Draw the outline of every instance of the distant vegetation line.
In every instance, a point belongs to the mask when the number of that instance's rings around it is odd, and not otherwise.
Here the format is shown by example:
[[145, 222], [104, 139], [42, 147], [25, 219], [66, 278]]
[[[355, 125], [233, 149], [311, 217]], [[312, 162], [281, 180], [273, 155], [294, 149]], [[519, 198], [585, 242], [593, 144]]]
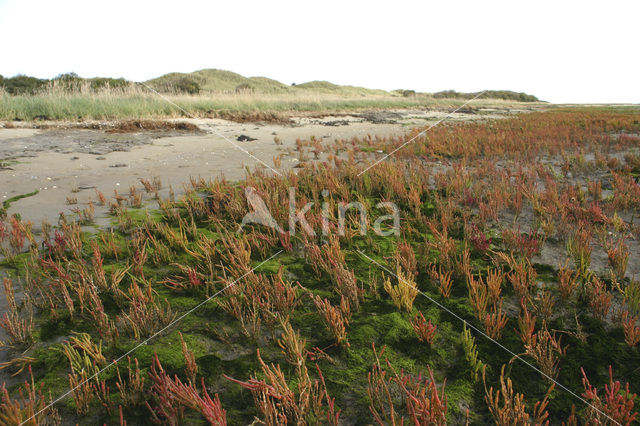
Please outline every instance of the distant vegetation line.
[[[538, 98], [532, 95], [521, 92], [515, 92], [507, 90], [488, 90], [477, 97], [483, 99], [499, 99], [523, 102], [539, 102]], [[434, 93], [432, 97], [440, 99], [442, 98], [447, 99], [474, 99], [480, 92], [472, 92], [468, 93], [458, 92], [454, 90], [447, 90]]]
[[[290, 86], [275, 80], [264, 77], [245, 77], [233, 72], [213, 69], [206, 69], [188, 73], [170, 73], [145, 82], [156, 89], [167, 93], [186, 94], [199, 94], [203, 92], [221, 92], [225, 93], [254, 92], [269, 94], [284, 94], [305, 91], [311, 91], [330, 94], [357, 95], [402, 95], [407, 98], [418, 94], [412, 90], [396, 90], [390, 92], [353, 86], [338, 85], [324, 81], [314, 81]], [[0, 86], [11, 95], [37, 94], [56, 89], [71, 92], [80, 92], [88, 90], [125, 89], [136, 83], [120, 78], [83, 78], [74, 73], [66, 73], [49, 80], [20, 75], [9, 78], [0, 77]], [[540, 101], [535, 96], [506, 90], [491, 90], [482, 95], [483, 98], [503, 99], [524, 102], [535, 102]], [[436, 98], [471, 98], [478, 93], [464, 93], [448, 90], [432, 94]]]
[[[246, 77], [229, 71], [207, 69], [188, 73], [171, 73], [148, 81], [144, 84], [165, 94], [198, 117], [219, 117], [243, 120], [278, 119], [277, 115], [295, 112], [347, 111], [370, 108], [444, 107], [461, 105], [464, 100], [471, 98], [477, 94], [448, 91], [433, 93], [418, 93], [412, 90], [400, 90], [388, 91], [351, 86], [337, 85], [323, 80], [289, 85], [264, 77]], [[0, 77], [0, 120], [82, 120], [89, 119], [102, 120], [132, 118], [178, 117], [185, 115], [138, 83], [119, 78], [83, 78], [73, 73], [67, 73], [50, 80], [20, 75], [9, 78]], [[537, 102], [537, 98], [531, 95], [509, 91], [489, 91], [483, 95], [485, 106], [496, 100], [511, 102]]]

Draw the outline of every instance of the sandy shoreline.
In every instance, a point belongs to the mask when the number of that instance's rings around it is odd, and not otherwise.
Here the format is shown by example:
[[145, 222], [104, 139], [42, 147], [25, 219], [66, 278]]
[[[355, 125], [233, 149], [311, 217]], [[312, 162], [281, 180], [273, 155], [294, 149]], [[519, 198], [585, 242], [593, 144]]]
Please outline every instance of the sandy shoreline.
[[[138, 179], [160, 177], [165, 192], [171, 186], [177, 194], [181, 193], [182, 185], [192, 176], [207, 179], [223, 175], [232, 181], [244, 177], [246, 168], [265, 167], [241, 150], [245, 150], [268, 165], [274, 168], [274, 157], [281, 157], [281, 169], [289, 169], [299, 164], [295, 148], [297, 139], [308, 140], [313, 137], [325, 143], [370, 135], [386, 136], [403, 134], [412, 127], [428, 125], [446, 117], [446, 112], [401, 110], [396, 111], [379, 111], [366, 114], [292, 118], [292, 124], [256, 123], [238, 123], [216, 119], [179, 120], [196, 124], [202, 130], [194, 131], [146, 131], [123, 133], [109, 133], [103, 130], [67, 129], [1, 128], [0, 136], [0, 201], [37, 191], [36, 195], [20, 199], [11, 203], [8, 214], [20, 213], [23, 220], [31, 221], [37, 230], [43, 220], [56, 225], [60, 213], [71, 216], [74, 209], [86, 207], [90, 201], [97, 201], [96, 188], [109, 198], [116, 192], [127, 193], [132, 184], [142, 189]], [[507, 116], [511, 111], [490, 110], [481, 114], [457, 113], [446, 119], [451, 121], [495, 118]], [[101, 224], [107, 222], [107, 208], [96, 207], [96, 220]], [[77, 204], [69, 205], [66, 198], [77, 199]], [[242, 141], [242, 136], [249, 137], [249, 141]], [[274, 142], [275, 136], [280, 140], [279, 145]]]

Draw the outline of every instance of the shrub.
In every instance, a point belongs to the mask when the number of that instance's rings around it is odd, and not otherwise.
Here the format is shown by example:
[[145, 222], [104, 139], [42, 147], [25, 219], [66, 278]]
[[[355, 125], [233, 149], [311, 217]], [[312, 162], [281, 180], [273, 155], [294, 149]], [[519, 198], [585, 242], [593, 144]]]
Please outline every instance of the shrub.
[[[329, 424], [338, 424], [339, 414], [334, 412], [334, 399], [329, 396], [321, 370], [317, 368], [319, 379], [311, 379], [307, 369], [303, 366], [297, 370], [297, 384], [295, 388], [290, 387], [280, 366], [272, 364], [268, 365], [263, 361], [258, 350], [257, 354], [264, 379], [258, 379], [257, 375], [245, 382], [223, 375], [228, 379], [251, 391], [256, 407], [263, 416], [264, 424], [309, 424], [314, 419], [327, 418]], [[322, 405], [326, 399], [327, 409]]]
[[578, 284], [577, 275], [571, 270], [567, 268], [566, 263], [565, 266], [561, 267], [558, 272], [558, 283], [559, 289], [561, 296], [565, 299], [569, 299], [573, 293]]
[[428, 377], [423, 377], [421, 373], [416, 376], [407, 374], [402, 370], [398, 373], [387, 358], [386, 362], [388, 371], [383, 368], [380, 359], [384, 352], [385, 348], [378, 354], [373, 345], [375, 360], [372, 370], [368, 375], [368, 387], [367, 391], [370, 402], [369, 408], [377, 424], [382, 425], [388, 424], [397, 425], [405, 424], [405, 419], [396, 408], [398, 396], [404, 404], [409, 417], [407, 424], [422, 425], [445, 425], [448, 408], [448, 399], [445, 392], [446, 378], [442, 384], [439, 392], [431, 368], [428, 369]]
[[312, 295], [313, 301], [319, 313], [322, 317], [327, 327], [331, 332], [335, 338], [337, 343], [340, 344], [344, 342], [348, 345], [346, 328], [349, 322], [348, 313], [344, 314], [343, 310], [348, 310], [348, 301], [347, 303], [343, 297], [340, 308], [332, 306], [328, 299], [322, 299], [321, 297]]
[[613, 296], [607, 289], [603, 281], [594, 276], [591, 283], [590, 293], [588, 295], [589, 306], [591, 307], [594, 318], [603, 321], [607, 316], [610, 309]]
[[10, 78], [4, 78], [1, 83], [7, 93], [14, 95], [25, 94], [35, 94], [49, 82], [46, 80], [40, 79], [23, 75], [18, 75]]
[[624, 298], [631, 311], [637, 315], [640, 315], [640, 281], [636, 280], [631, 280], [624, 290]]
[[501, 234], [503, 243], [506, 249], [515, 254], [529, 259], [540, 252], [540, 250], [543, 244], [543, 237], [537, 232], [525, 233], [521, 233], [519, 229], [504, 229]]
[[547, 328], [545, 322], [543, 322], [543, 328], [535, 334], [532, 334], [528, 344], [525, 345], [526, 353], [534, 359], [541, 370], [545, 375], [553, 380], [556, 379], [559, 373], [559, 363], [560, 357], [564, 356], [566, 352], [566, 346], [562, 347], [561, 342], [561, 338], [556, 338], [555, 333], [550, 333]]
[[452, 271], [443, 272], [441, 267], [436, 269], [436, 265], [431, 265], [431, 268], [427, 270], [427, 272], [431, 278], [433, 280], [438, 282], [438, 289], [440, 293], [444, 298], [448, 298], [450, 296], [452, 285]]
[[420, 312], [411, 320], [411, 324], [418, 337], [421, 342], [426, 342], [432, 344], [435, 337], [437, 333], [437, 326], [431, 323], [431, 319], [427, 322], [421, 312]]
[[501, 370], [500, 383], [500, 389], [496, 389], [494, 394], [493, 386], [487, 390], [485, 372], [483, 369], [483, 379], [485, 390], [485, 400], [491, 414], [498, 425], [525, 425], [530, 423], [530, 419], [535, 425], [549, 424], [548, 418], [549, 414], [546, 409], [549, 402], [549, 397], [554, 386], [550, 387], [542, 401], [535, 402], [532, 415], [527, 412], [523, 394], [514, 391], [511, 379], [507, 377], [505, 381], [505, 366], [503, 365]]
[[219, 426], [226, 426], [226, 411], [222, 407], [218, 394], [212, 399], [206, 390], [204, 378], [201, 379], [202, 395], [197, 389], [196, 385], [189, 381], [185, 385], [176, 375], [172, 380], [164, 370], [156, 354], [155, 353], [150, 371], [150, 377], [153, 383], [151, 390], [158, 402], [157, 406], [152, 408], [147, 401], [147, 406], [151, 413], [153, 421], [159, 424], [179, 424], [183, 418], [184, 408], [186, 407], [198, 412], [207, 419], [210, 425]]
[[[539, 102], [538, 97], [521, 92], [517, 92], [506, 90], [489, 90], [478, 97], [482, 99], [499, 99], [523, 102]], [[480, 92], [465, 93], [461, 92], [457, 92], [454, 90], [447, 90], [434, 93], [432, 97], [437, 98], [469, 99], [471, 99], [478, 95]]]
[[20, 311], [16, 302], [13, 286], [13, 282], [9, 279], [3, 279], [5, 297], [7, 302], [7, 310], [0, 319], [0, 327], [4, 329], [9, 338], [8, 343], [22, 345], [32, 342], [33, 324], [33, 315], [30, 298], [27, 298], [25, 302], [26, 311], [28, 311], [27, 318], [22, 318]]
[[502, 335], [502, 331], [506, 324], [508, 320], [507, 316], [502, 310], [502, 300], [498, 303], [493, 305], [491, 311], [486, 313], [484, 317], [484, 321], [485, 330], [488, 336], [493, 339], [496, 340], [500, 339]]
[[404, 275], [399, 267], [397, 270], [398, 285], [392, 286], [391, 281], [388, 277], [384, 283], [384, 288], [391, 297], [394, 303], [399, 309], [403, 309], [410, 313], [415, 299], [419, 292], [414, 281]]
[[468, 362], [470, 366], [470, 370], [471, 376], [474, 382], [478, 381], [479, 376], [479, 372], [483, 370], [485, 365], [479, 358], [477, 346], [475, 342], [475, 338], [472, 336], [471, 332], [467, 327], [465, 321], [462, 336], [463, 348], [465, 353], [465, 357]]
[[23, 388], [19, 391], [17, 399], [12, 399], [4, 382], [0, 387], [0, 424], [26, 424], [30, 426], [42, 424], [60, 424], [61, 420], [57, 410], [53, 405], [48, 403], [43, 393], [43, 384], [36, 388], [31, 367], [29, 367], [30, 382], [25, 381]]
[[570, 257], [574, 260], [576, 271], [583, 277], [585, 277], [589, 268], [591, 261], [592, 248], [591, 247], [592, 233], [585, 227], [579, 226], [569, 238], [567, 242], [567, 251]]
[[636, 326], [638, 318], [631, 315], [630, 316], [628, 311], [625, 311], [622, 316], [622, 322], [625, 338], [625, 342], [631, 347], [633, 347], [639, 343], [640, 343], [640, 327]]
[[607, 252], [609, 263], [611, 268], [615, 274], [617, 279], [621, 281], [624, 277], [627, 268], [630, 251], [624, 240], [620, 239], [617, 243], [611, 243], [607, 244]]
[[473, 224], [470, 228], [468, 232], [468, 239], [471, 243], [472, 247], [477, 251], [482, 254], [486, 253], [489, 248], [492, 241], [489, 239], [481, 229], [479, 229], [477, 225]]
[[176, 92], [180, 93], [184, 93], [194, 95], [200, 93], [201, 89], [200, 85], [195, 79], [188, 77], [181, 77], [173, 83], [172, 89]]
[[587, 410], [587, 420], [586, 424], [609, 424], [608, 420], [613, 420], [616, 424], [629, 425], [637, 418], [637, 412], [633, 411], [636, 395], [630, 393], [629, 384], [625, 383], [624, 391], [619, 381], [613, 381], [611, 365], [609, 367], [609, 383], [605, 385], [605, 390], [604, 401], [598, 394], [598, 389], [591, 385], [583, 369], [581, 368], [583, 385], [585, 392], [581, 395], [588, 400], [590, 404]]

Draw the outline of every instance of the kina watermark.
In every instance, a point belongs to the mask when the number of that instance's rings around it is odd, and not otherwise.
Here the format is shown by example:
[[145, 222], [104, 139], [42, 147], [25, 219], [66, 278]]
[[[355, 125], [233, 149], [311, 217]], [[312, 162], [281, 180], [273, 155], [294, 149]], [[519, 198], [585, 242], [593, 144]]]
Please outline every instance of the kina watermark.
[[[313, 201], [307, 202], [301, 209], [297, 208], [295, 187], [289, 187], [288, 194], [288, 229], [286, 229], [276, 221], [264, 200], [254, 187], [245, 187], [245, 194], [247, 203], [251, 211], [244, 215], [239, 229], [240, 233], [247, 224], [260, 225], [271, 228], [280, 233], [288, 233], [293, 237], [296, 233], [298, 227], [309, 236], [317, 236], [317, 230], [312, 227], [307, 219], [306, 215], [318, 208]], [[369, 208], [364, 204], [358, 201], [330, 203], [326, 201], [330, 194], [328, 190], [322, 190], [321, 195], [325, 199], [320, 206], [320, 222], [319, 231], [324, 237], [334, 232], [342, 237], [346, 233], [348, 213], [355, 212], [358, 216], [359, 233], [364, 236], [370, 231], [369, 224]], [[400, 236], [400, 209], [394, 202], [382, 201], [375, 204], [375, 209], [387, 212], [376, 217], [373, 223], [372, 229], [375, 235], [382, 236]], [[337, 212], [337, 224], [335, 217]]]

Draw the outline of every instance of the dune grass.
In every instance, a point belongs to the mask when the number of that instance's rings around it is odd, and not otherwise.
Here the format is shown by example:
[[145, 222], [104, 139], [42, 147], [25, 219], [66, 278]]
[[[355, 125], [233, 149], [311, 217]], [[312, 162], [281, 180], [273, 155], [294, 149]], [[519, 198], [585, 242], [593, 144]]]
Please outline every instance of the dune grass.
[[[427, 95], [408, 97], [387, 95], [367, 96], [344, 96], [307, 91], [290, 94], [258, 94], [246, 93], [234, 94], [166, 95], [167, 99], [186, 110], [189, 115], [156, 94], [139, 87], [137, 89], [117, 92], [83, 93], [50, 93], [12, 96], [7, 94], [0, 94], [0, 120], [11, 121], [56, 120], [110, 120], [140, 118], [169, 118], [193, 116], [198, 117], [220, 117], [235, 113], [272, 113], [286, 115], [303, 112], [340, 112], [370, 109], [408, 108], [449, 108], [464, 104], [464, 99], [436, 99]], [[510, 107], [520, 105], [516, 102], [495, 100], [476, 100], [473, 107], [490, 106]]]
[[[83, 78], [73, 73], [65, 74], [50, 80], [21, 76], [0, 80], [0, 120], [11, 121], [56, 120], [106, 120], [162, 118], [190, 116], [235, 119], [239, 121], [268, 119], [277, 120], [300, 112], [344, 112], [367, 109], [416, 108], [454, 108], [468, 101], [471, 95], [451, 91], [432, 94], [405, 90], [388, 91], [348, 85], [339, 85], [324, 80], [289, 85], [267, 77], [246, 77], [230, 71], [214, 69], [204, 69], [188, 73], [171, 73], [140, 83], [120, 79], [104, 78]], [[532, 106], [532, 102], [521, 102], [535, 97], [508, 91], [493, 91], [482, 99], [474, 100], [473, 107], [487, 107]]]
[[[17, 77], [4, 81], [4, 85], [0, 84], [0, 120], [11, 121], [62, 120], [70, 121], [87, 120], [149, 119], [193, 116], [200, 117], [236, 119], [240, 121], [265, 119], [276, 120], [297, 113], [307, 113], [346, 112], [359, 110], [405, 108], [453, 108], [461, 105], [468, 100], [459, 96], [446, 97], [407, 90], [384, 91], [354, 86], [338, 85], [325, 81], [313, 81], [305, 83], [288, 85], [266, 77], [247, 77], [228, 71], [213, 69], [207, 69], [188, 73], [170, 73], [143, 83], [109, 79], [84, 79], [74, 74], [63, 75], [51, 80], [40, 80], [28, 77]], [[478, 99], [473, 102], [473, 107], [489, 107], [532, 106], [532, 102], [522, 103], [517, 101], [500, 99]]]

